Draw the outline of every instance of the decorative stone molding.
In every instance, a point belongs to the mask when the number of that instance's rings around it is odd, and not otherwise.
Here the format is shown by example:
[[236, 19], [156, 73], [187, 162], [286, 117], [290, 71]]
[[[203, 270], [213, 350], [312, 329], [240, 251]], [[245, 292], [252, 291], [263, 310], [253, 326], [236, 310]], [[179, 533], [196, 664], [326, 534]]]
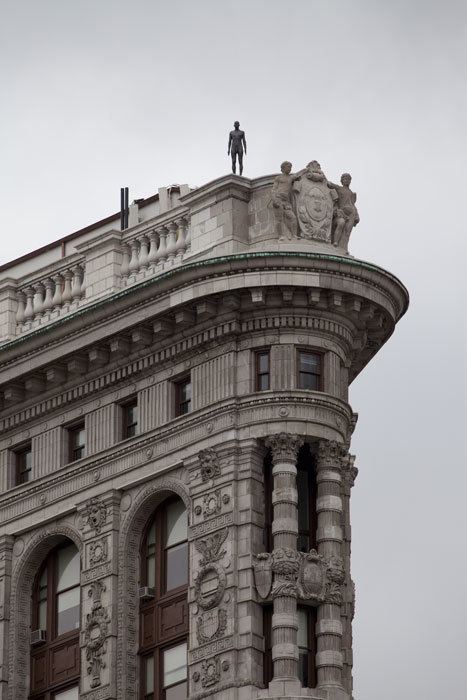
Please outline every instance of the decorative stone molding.
[[221, 474], [220, 462], [217, 454], [215, 450], [210, 447], [199, 452], [198, 456], [200, 467], [201, 478], [203, 483], [212, 479], [213, 479]]
[[219, 608], [216, 610], [208, 611], [200, 614], [196, 619], [196, 633], [198, 644], [202, 645], [222, 637], [225, 633], [227, 626], [227, 610], [223, 608]]
[[87, 614], [84, 635], [86, 649], [87, 671], [88, 675], [91, 675], [91, 688], [95, 688], [101, 685], [101, 679], [100, 672], [106, 665], [104, 658], [106, 651], [106, 640], [108, 633], [108, 627], [110, 620], [107, 608], [102, 605], [101, 600], [102, 593], [106, 590], [105, 584], [98, 580], [91, 583], [88, 592], [88, 596], [92, 598], [92, 608], [91, 612]]
[[90, 543], [89, 548], [89, 561], [92, 567], [93, 566], [100, 564], [107, 560], [108, 550], [107, 540], [105, 538], [101, 538]]

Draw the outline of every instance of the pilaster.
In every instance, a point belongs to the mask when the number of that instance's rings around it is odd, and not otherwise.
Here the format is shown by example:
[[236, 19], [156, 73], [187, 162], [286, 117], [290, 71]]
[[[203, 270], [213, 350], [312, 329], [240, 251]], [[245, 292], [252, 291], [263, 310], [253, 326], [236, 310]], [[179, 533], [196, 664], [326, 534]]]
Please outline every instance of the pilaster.
[[81, 625], [81, 691], [80, 698], [87, 700], [114, 700], [117, 696], [116, 680], [117, 676], [116, 657], [118, 584], [118, 538], [120, 493], [113, 490], [103, 494], [97, 498], [92, 498], [78, 506], [83, 538], [83, 563], [81, 577], [82, 620]]
[[10, 614], [11, 571], [12, 561], [12, 553], [14, 538], [9, 535], [2, 535], [0, 538], [0, 700], [6, 700], [8, 693], [8, 664], [9, 660], [8, 653], [9, 650], [8, 645]]

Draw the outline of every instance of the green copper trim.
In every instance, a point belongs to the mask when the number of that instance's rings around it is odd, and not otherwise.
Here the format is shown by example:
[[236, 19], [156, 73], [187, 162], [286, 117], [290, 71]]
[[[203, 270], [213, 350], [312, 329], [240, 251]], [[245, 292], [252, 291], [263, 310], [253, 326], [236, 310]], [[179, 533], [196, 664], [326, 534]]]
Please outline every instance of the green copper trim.
[[271, 251], [233, 254], [185, 264], [156, 276], [133, 285], [102, 299], [92, 302], [68, 315], [33, 331], [29, 332], [25, 335], [0, 345], [0, 352], [13, 347], [62, 325], [87, 313], [126, 296], [135, 291], [172, 277], [187, 270], [210, 266], [221, 263], [227, 262], [265, 258], [299, 258], [315, 260], [331, 261], [373, 271], [388, 277], [403, 289], [408, 297], [408, 291], [398, 278], [378, 266], [353, 258], [319, 253]]

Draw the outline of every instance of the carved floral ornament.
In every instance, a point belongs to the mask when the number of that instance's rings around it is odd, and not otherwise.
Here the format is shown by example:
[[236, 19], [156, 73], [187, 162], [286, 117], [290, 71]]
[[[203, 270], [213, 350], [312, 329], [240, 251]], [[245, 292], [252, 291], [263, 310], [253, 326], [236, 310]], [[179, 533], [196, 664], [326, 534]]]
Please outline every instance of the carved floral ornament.
[[259, 595], [262, 599], [284, 596], [299, 598], [316, 604], [342, 602], [342, 586], [345, 576], [343, 561], [340, 557], [331, 557], [327, 559], [312, 549], [308, 554], [289, 548], [277, 548], [271, 553], [264, 553], [257, 555], [254, 565], [255, 584]]
[[93, 497], [87, 503], [81, 514], [82, 520], [82, 527], [88, 525], [91, 530], [95, 532], [95, 534], [100, 534], [102, 528], [106, 521], [107, 515], [107, 507], [105, 503], [97, 498]]

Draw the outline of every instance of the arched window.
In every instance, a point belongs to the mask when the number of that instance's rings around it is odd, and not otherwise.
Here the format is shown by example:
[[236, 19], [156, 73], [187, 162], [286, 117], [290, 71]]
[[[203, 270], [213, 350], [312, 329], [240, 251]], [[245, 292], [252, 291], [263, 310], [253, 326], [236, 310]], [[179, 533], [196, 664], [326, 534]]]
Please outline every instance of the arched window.
[[141, 559], [140, 617], [141, 691], [141, 697], [145, 700], [183, 700], [187, 697], [187, 656], [188, 606], [187, 602], [188, 568], [187, 511], [180, 498], [170, 498], [161, 504], [148, 524], [142, 544]]
[[[316, 458], [309, 444], [305, 443], [299, 450], [296, 466], [297, 470], [298, 514], [298, 530], [297, 547], [298, 551], [307, 552], [316, 547], [317, 514], [316, 509]], [[316, 608], [304, 605], [297, 608], [299, 626], [297, 638], [299, 650], [299, 677], [304, 687], [315, 687], [317, 682], [316, 675], [316, 637], [315, 633], [316, 619]], [[269, 450], [263, 462], [265, 498], [265, 525], [263, 538], [266, 551], [271, 552], [273, 548], [272, 527], [273, 516], [272, 499], [273, 482], [271, 454]], [[263, 678], [266, 686], [272, 679], [273, 674], [272, 653], [272, 605], [263, 605], [263, 630], [265, 649], [263, 657]]]
[[79, 700], [79, 675], [80, 669], [79, 658], [80, 598], [80, 554], [75, 545], [68, 541], [52, 551], [42, 565], [36, 578], [33, 593], [31, 636], [31, 676], [30, 697], [39, 700]]

